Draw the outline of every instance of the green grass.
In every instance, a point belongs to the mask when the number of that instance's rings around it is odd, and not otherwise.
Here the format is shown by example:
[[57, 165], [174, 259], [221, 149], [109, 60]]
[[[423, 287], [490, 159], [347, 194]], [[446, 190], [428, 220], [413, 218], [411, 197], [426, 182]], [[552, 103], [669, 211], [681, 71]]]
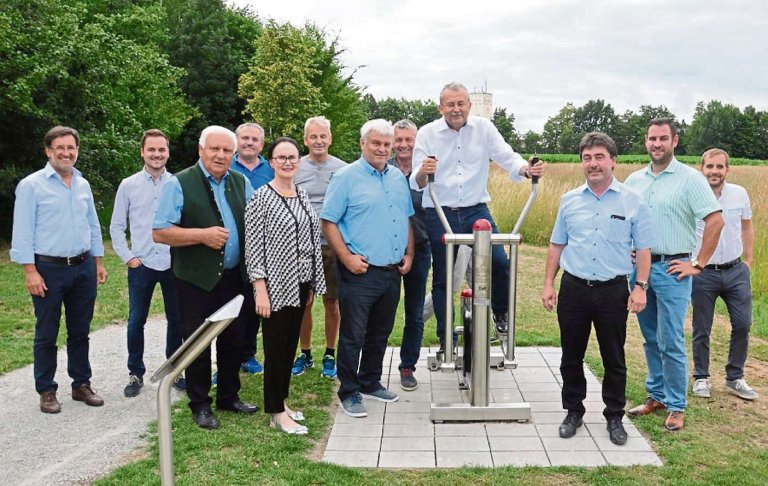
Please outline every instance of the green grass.
[[[711, 400], [692, 400], [688, 409], [688, 421], [685, 430], [674, 434], [663, 431], [662, 416], [658, 415], [633, 421], [651, 442], [664, 463], [663, 467], [539, 468], [463, 468], [455, 470], [415, 470], [393, 471], [349, 468], [319, 462], [335, 405], [335, 395], [331, 382], [321, 379], [318, 368], [293, 380], [289, 404], [306, 412], [310, 433], [308, 437], [292, 437], [270, 429], [265, 414], [247, 417], [221, 413], [222, 428], [214, 432], [201, 430], [194, 425], [184, 399], [175, 405], [173, 416], [175, 472], [177, 484], [338, 485], [426, 485], [467, 484], [484, 485], [507, 484], [683, 484], [762, 485], [768, 477], [768, 410], [762, 401], [747, 403], [725, 394], [722, 384], [728, 327], [719, 316], [712, 340], [712, 365], [715, 394]], [[520, 292], [518, 300], [518, 345], [559, 345], [556, 316], [543, 310], [539, 301], [545, 252], [544, 248], [524, 246], [521, 251], [518, 281]], [[8, 264], [7, 259], [0, 262], [0, 276], [16, 285], [4, 285], [0, 318], [3, 347], [2, 366], [5, 371], [31, 361], [31, 308], [17, 266]], [[130, 463], [94, 483], [101, 485], [138, 485], [159, 484], [156, 434], [153, 426], [148, 435], [149, 446]], [[96, 327], [124, 318], [126, 308], [124, 271], [114, 256], [107, 259], [111, 282], [100, 289]], [[644, 385], [645, 363], [637, 322], [631, 317], [628, 328], [627, 352], [628, 382], [627, 394], [630, 404], [640, 403], [645, 397]], [[768, 392], [765, 341], [754, 338], [747, 372], [750, 382], [765, 396]], [[263, 404], [262, 377], [243, 376], [242, 399]], [[313, 341], [315, 353], [320, 354], [324, 345], [320, 302], [313, 307], [316, 320]], [[585, 359], [599, 377], [603, 373], [594, 337]], [[403, 313], [401, 304], [390, 344], [399, 345], [402, 332]], [[425, 342], [435, 343], [434, 320], [430, 320], [425, 331]], [[19, 334], [15, 347], [4, 346], [12, 334]]]
[[[550, 163], [580, 163], [580, 158], [579, 154], [535, 154]], [[618, 156], [618, 163], [625, 164], [647, 164], [650, 160], [647, 154], [626, 154]], [[737, 158], [730, 158], [731, 165], [763, 166], [768, 165], [768, 160]], [[696, 155], [676, 155], [676, 158], [680, 161], [687, 164], [699, 165], [701, 161], [701, 157]], [[534, 154], [525, 154], [526, 159]]]

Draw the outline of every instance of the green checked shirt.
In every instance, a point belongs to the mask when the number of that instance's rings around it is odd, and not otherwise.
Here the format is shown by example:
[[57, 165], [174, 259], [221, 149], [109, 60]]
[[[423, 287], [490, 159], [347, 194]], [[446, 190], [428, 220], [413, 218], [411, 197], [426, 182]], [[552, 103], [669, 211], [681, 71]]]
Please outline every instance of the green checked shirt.
[[721, 207], [716, 198], [705, 177], [698, 171], [681, 163], [674, 158], [659, 175], [654, 175], [651, 163], [645, 168], [633, 173], [626, 179], [625, 184], [640, 193], [650, 208], [656, 232], [656, 244], [651, 248], [652, 254], [666, 254], [690, 253], [696, 248], [696, 219], [703, 219], [715, 211], [721, 211]]

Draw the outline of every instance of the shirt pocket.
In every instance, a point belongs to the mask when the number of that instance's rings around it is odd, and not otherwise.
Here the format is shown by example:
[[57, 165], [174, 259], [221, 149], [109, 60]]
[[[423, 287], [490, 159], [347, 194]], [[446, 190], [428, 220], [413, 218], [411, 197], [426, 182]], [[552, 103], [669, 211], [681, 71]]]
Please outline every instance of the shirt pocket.
[[631, 238], [631, 222], [621, 219], [611, 218], [609, 221], [609, 228], [607, 237], [609, 242], [618, 243], [622, 243], [629, 242]]

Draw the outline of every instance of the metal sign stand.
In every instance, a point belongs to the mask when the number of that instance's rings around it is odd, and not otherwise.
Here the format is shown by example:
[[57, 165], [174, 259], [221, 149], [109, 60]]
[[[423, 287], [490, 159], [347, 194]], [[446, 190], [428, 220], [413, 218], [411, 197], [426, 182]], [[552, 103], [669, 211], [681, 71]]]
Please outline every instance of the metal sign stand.
[[151, 377], [152, 384], [160, 380], [157, 396], [158, 432], [161, 485], [170, 486], [174, 484], [173, 458], [173, 446], [171, 420], [171, 389], [175, 380], [210, 344], [232, 321], [238, 317], [244, 299], [243, 295], [238, 295], [210, 316], [206, 320], [158, 370]]

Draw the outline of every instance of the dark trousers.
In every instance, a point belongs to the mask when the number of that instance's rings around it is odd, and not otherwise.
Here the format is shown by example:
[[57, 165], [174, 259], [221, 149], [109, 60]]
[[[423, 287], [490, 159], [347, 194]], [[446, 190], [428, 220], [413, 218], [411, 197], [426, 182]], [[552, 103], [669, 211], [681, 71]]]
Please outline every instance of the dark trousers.
[[341, 318], [339, 341], [337, 351], [337, 367], [340, 384], [338, 396], [342, 400], [357, 392], [372, 392], [382, 388], [381, 382], [382, 364], [389, 336], [393, 328], [396, 311], [400, 296], [400, 275], [396, 269], [385, 269], [369, 266], [367, 272], [359, 275], [352, 274], [339, 261], [338, 266], [338, 277]]
[[[441, 342], [444, 343], [445, 316], [446, 296], [445, 292], [446, 278], [446, 250], [442, 238], [445, 231], [434, 208], [426, 208], [427, 224], [427, 230], [429, 235], [433, 261], [432, 290], [433, 305], [437, 323], [437, 334]], [[509, 273], [510, 269], [509, 260], [501, 245], [494, 245], [492, 249], [492, 308], [494, 313], [501, 314], [508, 312]], [[482, 203], [474, 206], [453, 210], [447, 207], [443, 208], [448, 222], [455, 233], [472, 233], [472, 226], [478, 219], [485, 219], [490, 222], [494, 233], [499, 232], [486, 204]]]
[[593, 323], [604, 368], [604, 377], [602, 385], [602, 396], [605, 406], [603, 414], [606, 418], [623, 416], [625, 407], [626, 369], [624, 347], [626, 337], [627, 307], [629, 289], [626, 281], [600, 287], [591, 287], [579, 282], [569, 274], [564, 273], [558, 296], [557, 312], [561, 338], [562, 356], [560, 368], [563, 380], [562, 397], [563, 408], [583, 415], [585, 411], [583, 401], [586, 397], [587, 387], [583, 366], [583, 361]]
[[264, 412], [271, 414], [284, 412], [284, 403], [288, 396], [294, 355], [298, 343], [302, 319], [307, 302], [311, 283], [303, 283], [300, 287], [300, 302], [299, 307], [284, 307], [270, 315], [263, 323], [264, 359]]
[[135, 268], [128, 268], [129, 311], [127, 331], [128, 367], [130, 374], [143, 377], [146, 371], [143, 359], [144, 349], [144, 330], [150, 307], [155, 287], [159, 283], [161, 287], [167, 324], [165, 354], [168, 359], [181, 345], [182, 341], [181, 326], [181, 318], [178, 304], [175, 278], [171, 269], [160, 271], [141, 265]]
[[[209, 292], [180, 279], [176, 278], [178, 298], [181, 305], [182, 331], [185, 340], [214, 312], [244, 290], [244, 284], [238, 267], [231, 270], [225, 270], [218, 284]], [[217, 338], [217, 363], [218, 369], [217, 404], [229, 404], [239, 399], [238, 395], [240, 387], [239, 371], [242, 355], [243, 327], [242, 319], [238, 316]], [[193, 413], [210, 408], [212, 401], [209, 395], [211, 384], [211, 354], [209, 346], [186, 369], [187, 393], [190, 400], [189, 406]]]
[[709, 377], [710, 347], [710, 338], [714, 315], [715, 302], [718, 297], [722, 298], [727, 307], [732, 328], [731, 332], [728, 359], [726, 367], [726, 378], [733, 381], [744, 377], [744, 367], [747, 356], [751, 323], [752, 296], [749, 267], [741, 262], [732, 268], [723, 270], [706, 269], [693, 279], [692, 295], [693, 315], [693, 329], [692, 350], [694, 366], [693, 376], [697, 379]]
[[254, 297], [252, 284], [248, 283], [244, 291], [244, 300], [242, 310], [240, 315], [244, 322], [244, 333], [243, 354], [242, 363], [246, 362], [251, 358], [255, 357], [257, 350], [257, 341], [258, 333], [260, 328], [261, 318], [256, 314]]
[[92, 375], [89, 359], [89, 332], [97, 293], [96, 268], [92, 257], [79, 265], [71, 266], [48, 263], [37, 262], [36, 267], [47, 287], [44, 297], [32, 296], [36, 319], [34, 346], [34, 375], [36, 392], [41, 393], [52, 390], [57, 390], [58, 386], [54, 379], [57, 366], [57, 348], [56, 343], [60, 325], [62, 304], [64, 305], [67, 334], [68, 373], [72, 380], [72, 389], [76, 388], [83, 384], [88, 384]]
[[400, 352], [400, 369], [407, 368], [414, 370], [419, 357], [423, 334], [424, 323], [423, 314], [427, 278], [431, 261], [431, 252], [429, 242], [416, 245], [414, 257], [410, 272], [403, 276], [405, 322]]

